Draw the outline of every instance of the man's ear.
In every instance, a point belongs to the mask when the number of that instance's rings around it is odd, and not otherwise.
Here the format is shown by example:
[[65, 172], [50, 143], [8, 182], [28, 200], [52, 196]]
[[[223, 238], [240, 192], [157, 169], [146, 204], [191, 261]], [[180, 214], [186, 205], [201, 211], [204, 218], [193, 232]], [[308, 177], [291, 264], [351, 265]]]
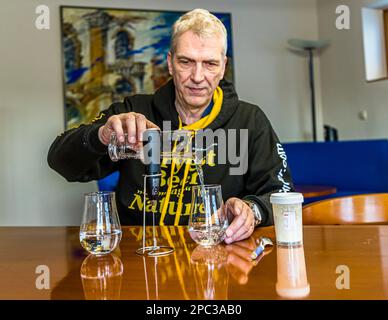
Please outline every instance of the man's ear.
[[173, 69], [172, 62], [173, 57], [172, 56], [171, 51], [169, 51], [167, 56], [168, 68], [169, 73], [172, 77], [173, 73]]
[[221, 80], [222, 78], [223, 80], [224, 76], [226, 69], [227, 62], [227, 58], [225, 55], [224, 59], [224, 63], [223, 68]]

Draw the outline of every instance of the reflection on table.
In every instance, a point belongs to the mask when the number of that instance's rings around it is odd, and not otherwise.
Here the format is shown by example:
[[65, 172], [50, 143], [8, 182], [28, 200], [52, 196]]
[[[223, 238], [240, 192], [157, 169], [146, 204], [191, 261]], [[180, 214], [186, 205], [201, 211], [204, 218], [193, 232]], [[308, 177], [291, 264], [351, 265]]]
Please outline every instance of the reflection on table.
[[307, 278], [304, 250], [303, 246], [295, 247], [281, 247], [277, 246], [277, 276], [276, 291], [278, 295], [285, 298], [296, 299], [304, 298], [310, 294], [310, 287]]
[[[230, 282], [241, 284], [247, 283], [249, 274], [262, 257], [253, 262], [249, 257], [255, 248], [255, 237], [230, 245], [220, 245], [212, 247], [206, 247], [200, 246], [193, 242], [184, 227], [171, 227], [163, 226], [156, 229], [159, 245], [175, 246], [176, 250], [173, 254], [161, 257], [138, 257], [142, 262], [144, 274], [137, 274], [144, 279], [145, 294], [141, 299], [177, 299], [224, 300], [229, 299], [229, 292]], [[132, 227], [131, 234], [139, 247], [141, 245], [142, 227]], [[152, 240], [151, 228], [146, 228], [147, 240], [146, 245], [150, 245]]]
[[229, 275], [227, 269], [227, 258], [228, 254], [224, 246], [220, 245], [213, 247], [209, 247], [197, 246], [193, 251], [191, 255], [191, 262], [193, 265], [194, 273], [193, 271], [196, 293], [196, 298], [204, 300], [226, 300], [228, 295], [228, 289]]
[[120, 298], [123, 270], [123, 265], [119, 257], [113, 254], [111, 254], [100, 256], [96, 256], [91, 254], [86, 257], [82, 264], [80, 273], [84, 292], [86, 300], [119, 300]]
[[[4, 272], [0, 272], [0, 299], [155, 299], [226, 299], [231, 300], [250, 299], [388, 299], [388, 226], [304, 226], [304, 247], [287, 249], [276, 246], [254, 261], [249, 258], [259, 237], [268, 237], [275, 241], [274, 227], [257, 229], [252, 237], [237, 243], [210, 248], [199, 247], [191, 240], [186, 227], [156, 227], [158, 243], [175, 247], [175, 252], [169, 256], [152, 258], [139, 256], [134, 253], [142, 244], [142, 227], [123, 227], [123, 238], [118, 249], [110, 255], [99, 257], [90, 256], [80, 247], [78, 233], [80, 228], [0, 228], [0, 266]], [[38, 265], [46, 265], [50, 271], [50, 286], [48, 290], [38, 290], [34, 283], [37, 277], [35, 270]], [[340, 275], [335, 272], [342, 266], [346, 266], [350, 271], [350, 290], [336, 288], [336, 281]], [[147, 228], [146, 233], [152, 235], [151, 229]]]

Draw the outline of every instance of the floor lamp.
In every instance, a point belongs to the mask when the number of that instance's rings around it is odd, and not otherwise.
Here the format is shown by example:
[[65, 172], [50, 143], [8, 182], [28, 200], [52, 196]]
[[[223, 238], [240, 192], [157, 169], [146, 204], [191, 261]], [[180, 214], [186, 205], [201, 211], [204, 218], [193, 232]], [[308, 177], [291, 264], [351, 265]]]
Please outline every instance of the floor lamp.
[[314, 71], [314, 65], [313, 56], [314, 50], [319, 50], [329, 45], [329, 41], [315, 41], [296, 39], [289, 39], [288, 44], [300, 50], [308, 51], [309, 61], [309, 77], [310, 81], [311, 101], [312, 124], [313, 134], [313, 141], [315, 142], [317, 141], [316, 120], [316, 109], [315, 94]]

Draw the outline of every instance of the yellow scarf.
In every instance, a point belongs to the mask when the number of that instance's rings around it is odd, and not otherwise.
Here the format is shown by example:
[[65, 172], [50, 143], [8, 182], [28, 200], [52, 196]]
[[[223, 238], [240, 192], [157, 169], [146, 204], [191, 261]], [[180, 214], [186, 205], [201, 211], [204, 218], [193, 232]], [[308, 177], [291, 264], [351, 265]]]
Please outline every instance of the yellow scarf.
[[[221, 88], [217, 87], [213, 95], [213, 102], [214, 104], [210, 114], [202, 118], [193, 124], [182, 127], [182, 122], [179, 116], [179, 129], [188, 130], [196, 130], [203, 129], [207, 127], [215, 120], [219, 113], [220, 113], [223, 101], [223, 92]], [[178, 225], [180, 218], [182, 209], [183, 201], [184, 190], [187, 178], [191, 165], [191, 159], [186, 159], [185, 162], [184, 178], [183, 176], [181, 191], [175, 216], [174, 225]], [[161, 212], [160, 225], [163, 226], [165, 217], [167, 210], [172, 188], [172, 178], [176, 163], [175, 159], [172, 159], [170, 181], [166, 195]]]

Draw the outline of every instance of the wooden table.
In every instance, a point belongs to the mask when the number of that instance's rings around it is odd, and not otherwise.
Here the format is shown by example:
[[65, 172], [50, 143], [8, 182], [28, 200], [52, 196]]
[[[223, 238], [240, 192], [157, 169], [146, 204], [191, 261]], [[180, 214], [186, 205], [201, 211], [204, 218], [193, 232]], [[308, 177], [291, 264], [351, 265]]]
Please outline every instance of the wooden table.
[[[299, 288], [299, 295], [307, 295], [304, 299], [388, 299], [388, 226], [304, 226], [304, 249], [287, 250], [275, 247], [255, 263], [248, 258], [258, 236], [268, 236], [274, 239], [274, 229], [270, 227], [256, 230], [254, 236], [245, 241], [226, 246], [222, 245], [213, 250], [207, 250], [197, 246], [190, 238], [186, 227], [157, 227], [160, 244], [175, 246], [175, 253], [166, 257], [146, 258], [137, 255], [133, 252], [141, 245], [142, 227], [123, 227], [123, 240], [114, 255], [99, 257], [89, 256], [80, 246], [78, 238], [78, 228], [25, 227], [0, 227], [0, 299], [207, 299], [287, 299], [295, 297], [295, 289], [292, 296], [289, 287]], [[49, 285], [43, 279], [43, 270], [49, 271]], [[46, 285], [49, 289], [37, 289], [36, 284]]]
[[337, 192], [337, 188], [332, 186], [314, 185], [296, 185], [295, 188], [296, 192], [302, 193], [304, 197], [304, 198], [308, 198], [319, 197], [334, 194]]

